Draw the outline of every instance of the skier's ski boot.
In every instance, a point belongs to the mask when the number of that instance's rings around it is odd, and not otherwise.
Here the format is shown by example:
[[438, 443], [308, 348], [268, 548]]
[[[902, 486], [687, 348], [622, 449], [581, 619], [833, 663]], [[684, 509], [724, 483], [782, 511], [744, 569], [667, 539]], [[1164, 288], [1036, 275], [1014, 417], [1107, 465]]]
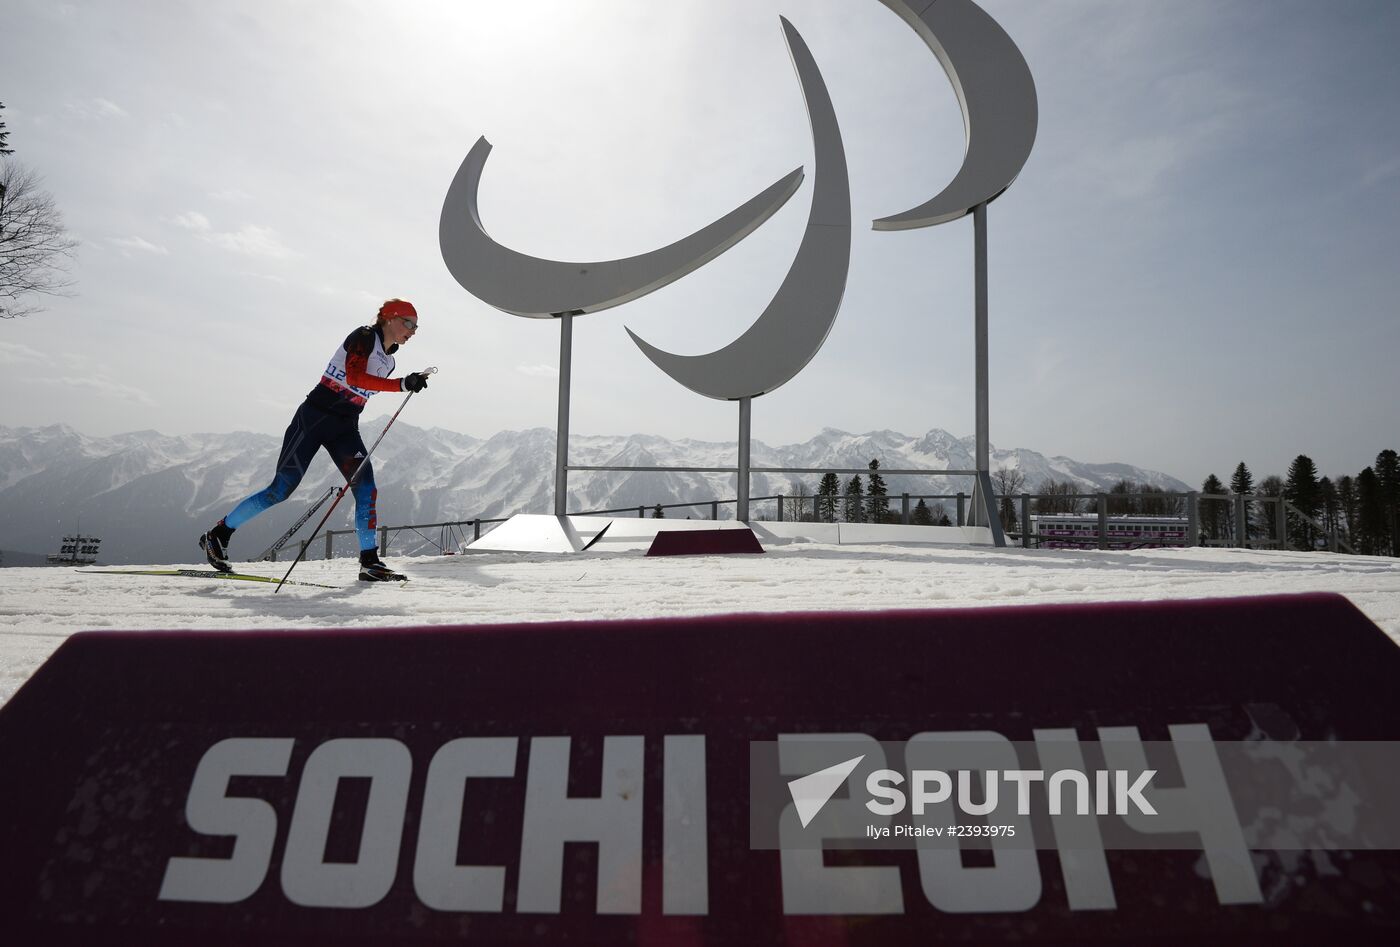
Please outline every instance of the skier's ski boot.
[[222, 523], [204, 534], [199, 539], [199, 546], [204, 550], [209, 564], [217, 571], [223, 573], [230, 573], [234, 571], [227, 557], [226, 547], [227, 535], [221, 535], [227, 528], [221, 529]]
[[361, 552], [361, 565], [359, 575], [360, 581], [373, 582], [396, 581], [407, 581], [407, 577], [391, 570], [386, 564], [381, 561], [373, 550]]

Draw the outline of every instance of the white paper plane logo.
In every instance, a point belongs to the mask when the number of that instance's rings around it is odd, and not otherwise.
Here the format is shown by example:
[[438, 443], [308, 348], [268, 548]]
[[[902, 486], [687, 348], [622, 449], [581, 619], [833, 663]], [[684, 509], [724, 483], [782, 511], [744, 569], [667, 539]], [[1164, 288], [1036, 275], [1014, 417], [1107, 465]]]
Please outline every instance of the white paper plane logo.
[[789, 782], [788, 787], [803, 828], [807, 827], [865, 757], [862, 755]]

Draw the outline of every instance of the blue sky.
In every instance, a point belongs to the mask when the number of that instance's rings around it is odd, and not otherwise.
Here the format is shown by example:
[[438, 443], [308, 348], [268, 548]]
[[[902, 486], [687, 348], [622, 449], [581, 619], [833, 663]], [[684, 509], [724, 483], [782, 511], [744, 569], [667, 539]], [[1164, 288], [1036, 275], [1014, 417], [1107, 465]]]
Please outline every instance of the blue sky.
[[[539, 256], [588, 261], [644, 252], [698, 229], [811, 157], [806, 115], [778, 23], [780, 12], [802, 33], [825, 77], [845, 139], [856, 228], [843, 310], [822, 351], [795, 380], [753, 403], [753, 436], [771, 444], [802, 441], [823, 429], [973, 432], [971, 219], [913, 232], [873, 233], [867, 221], [917, 204], [942, 188], [961, 163], [962, 123], [947, 78], [914, 33], [876, 0], [625, 0], [443, 3], [15, 2], [8, 4], [0, 89], [15, 159], [40, 170], [80, 245], [74, 295], [25, 320], [0, 323], [0, 425], [68, 424], [84, 432], [280, 430], [336, 345], [389, 295], [414, 300], [423, 324], [400, 365], [442, 369], [405, 419], [475, 434], [554, 424], [557, 327], [501, 314], [468, 295], [448, 275], [435, 244], [442, 199], [459, 162], [479, 134], [495, 145], [482, 182], [482, 220], [500, 242]], [[983, 0], [1024, 52], [1037, 83], [1041, 119], [1036, 147], [1019, 180], [990, 207], [992, 442], [1087, 460], [1134, 462], [1195, 483], [1245, 460], [1262, 477], [1307, 452], [1327, 475], [1355, 473], [1385, 447], [1400, 447], [1396, 239], [1400, 217], [1400, 4], [1389, 0]], [[666, 350], [700, 354], [729, 343], [763, 310], [786, 272], [806, 221], [810, 182], [765, 226], [709, 266], [644, 299], [576, 322], [573, 430], [733, 439], [738, 410], [680, 389], [631, 346], [624, 325]], [[381, 396], [370, 417], [397, 406]]]

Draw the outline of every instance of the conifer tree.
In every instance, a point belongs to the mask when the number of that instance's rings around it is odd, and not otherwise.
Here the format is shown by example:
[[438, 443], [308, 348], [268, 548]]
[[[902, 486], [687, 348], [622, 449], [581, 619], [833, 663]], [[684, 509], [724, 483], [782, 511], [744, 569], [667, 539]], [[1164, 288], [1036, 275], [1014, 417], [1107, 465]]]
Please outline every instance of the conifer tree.
[[662, 505], [658, 503], [655, 506], [652, 512], [652, 518], [657, 519], [665, 518], [665, 513]]
[[1337, 488], [1329, 477], [1323, 476], [1319, 481], [1319, 490], [1321, 517], [1323, 525], [1329, 536], [1340, 533], [1340, 504]]
[[932, 512], [926, 504], [923, 498], [920, 498], [913, 510], [911, 519], [914, 525], [934, 525], [935, 520]]
[[868, 465], [870, 472], [866, 489], [866, 521], [874, 523], [885, 523], [890, 521], [890, 512], [888, 507], [887, 488], [885, 482], [878, 472], [879, 468], [879, 459], [872, 459]]
[[[1252, 475], [1245, 463], [1241, 461], [1235, 470], [1230, 483], [1231, 492], [1238, 495], [1248, 495], [1254, 493], [1254, 484]], [[1252, 503], [1246, 502], [1245, 509], [1244, 536], [1239, 538], [1247, 541], [1252, 530]], [[1233, 536], [1235, 522], [1233, 515], [1229, 521], [1232, 527], [1231, 532]]]
[[[1308, 517], [1317, 518], [1321, 511], [1321, 496], [1315, 463], [1306, 455], [1299, 454], [1290, 465], [1287, 478], [1282, 488], [1282, 496], [1300, 512]], [[1288, 522], [1288, 534], [1286, 538], [1294, 547], [1303, 550], [1313, 550], [1316, 530], [1311, 523], [1299, 517], [1291, 517]]]
[[1377, 457], [1374, 466], [1382, 509], [1382, 533], [1380, 540], [1384, 554], [1393, 556], [1400, 555], [1400, 457], [1395, 450], [1388, 449], [1380, 452]]
[[[1207, 539], [1218, 540], [1225, 538], [1224, 526], [1228, 519], [1229, 512], [1227, 507], [1222, 501], [1202, 499], [1198, 511], [1199, 526], [1202, 536]], [[1201, 493], [1205, 495], [1218, 495], [1226, 493], [1226, 487], [1213, 472], [1206, 478], [1201, 487]]]
[[[7, 141], [9, 134], [5, 129], [5, 123], [0, 120], [0, 155], [12, 154], [13, 150], [7, 146]], [[0, 103], [0, 110], [4, 109], [4, 103]]]
[[[1254, 528], [1254, 535], [1264, 538], [1271, 538], [1279, 543], [1279, 548], [1288, 548], [1286, 536], [1276, 536], [1277, 508], [1275, 504], [1259, 500], [1253, 510], [1259, 514]], [[1254, 489], [1254, 495], [1261, 497], [1283, 497], [1284, 480], [1276, 475], [1268, 475], [1257, 483]]]
[[843, 516], [846, 522], [858, 523], [863, 521], [864, 492], [861, 477], [857, 474], [852, 476], [845, 489]]
[[827, 472], [823, 477], [819, 484], [817, 496], [817, 513], [819, 522], [832, 523], [836, 521], [840, 491], [840, 483], [836, 473]]
[[1337, 481], [1337, 489], [1340, 521], [1343, 534], [1350, 544], [1356, 545], [1359, 521], [1359, 502], [1356, 487], [1355, 479], [1349, 475], [1345, 475]]
[[1381, 544], [1384, 534], [1383, 524], [1384, 516], [1384, 507], [1378, 478], [1373, 468], [1368, 466], [1356, 477], [1357, 507], [1358, 518], [1355, 536], [1356, 545], [1360, 553], [1367, 555], [1381, 554]]

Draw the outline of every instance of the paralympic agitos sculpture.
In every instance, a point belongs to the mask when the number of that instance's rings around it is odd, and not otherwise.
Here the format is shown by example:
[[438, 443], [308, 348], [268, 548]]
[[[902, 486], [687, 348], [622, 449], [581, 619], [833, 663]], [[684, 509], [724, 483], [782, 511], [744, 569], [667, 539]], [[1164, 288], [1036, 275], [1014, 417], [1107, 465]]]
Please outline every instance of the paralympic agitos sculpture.
[[[500, 245], [487, 234], [476, 203], [480, 180], [491, 146], [483, 136], [470, 151], [449, 187], [440, 222], [440, 248], [449, 271], [464, 288], [490, 305], [518, 316], [561, 319], [560, 400], [555, 513], [563, 516], [566, 495], [569, 367], [572, 317], [626, 303], [677, 280], [732, 247], [768, 219], [799, 188], [804, 174], [800, 167], [724, 217], [670, 246], [627, 259], [580, 263], [543, 260]], [[815, 60], [791, 22], [781, 22], [808, 109], [814, 144], [813, 196], [806, 229], [790, 270], [770, 303], [749, 329], [728, 345], [709, 354], [688, 356], [664, 352], [627, 330], [652, 363], [685, 387], [711, 398], [741, 402], [739, 487], [741, 517], [746, 513], [749, 399], [776, 389], [800, 372], [820, 348], [833, 325], [845, 287], [850, 254], [851, 210], [845, 157], [835, 113]], [[977, 471], [981, 502], [974, 502], [974, 521], [989, 525], [990, 480], [987, 474], [985, 205], [1011, 185], [1029, 155], [1037, 127], [1037, 100], [1028, 65], [1005, 31], [972, 0], [880, 0], [912, 26], [938, 58], [951, 81], [963, 113], [966, 138], [964, 163], [952, 182], [930, 200], [908, 211], [874, 221], [875, 230], [899, 230], [931, 226], [974, 213], [977, 221]]]

